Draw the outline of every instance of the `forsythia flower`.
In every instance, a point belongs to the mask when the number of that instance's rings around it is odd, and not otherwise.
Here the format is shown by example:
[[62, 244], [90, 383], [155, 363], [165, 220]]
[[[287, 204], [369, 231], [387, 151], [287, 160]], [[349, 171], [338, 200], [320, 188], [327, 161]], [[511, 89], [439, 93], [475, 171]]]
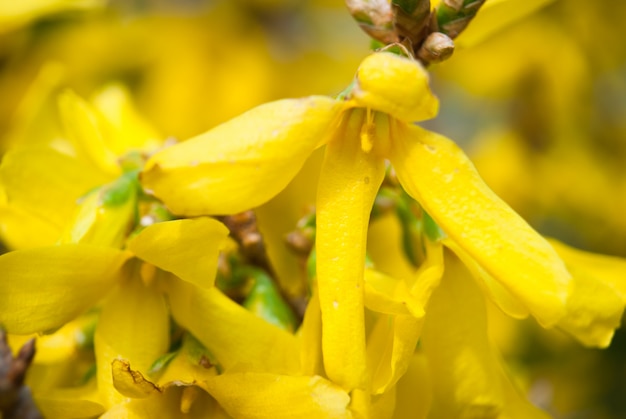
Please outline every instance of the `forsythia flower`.
[[[204, 134], [155, 154], [148, 162], [140, 178], [145, 188], [163, 201], [173, 213], [188, 216], [235, 213], [263, 204], [283, 189], [301, 168], [309, 155], [318, 147], [326, 146], [317, 192], [317, 283], [321, 313], [323, 363], [328, 377], [353, 394], [353, 406], [359, 405], [362, 390], [367, 394], [372, 390], [372, 371], [368, 367], [364, 309], [365, 281], [365, 244], [371, 208], [385, 174], [386, 160], [390, 161], [403, 188], [429, 213], [448, 237], [442, 242], [457, 254], [489, 297], [506, 312], [518, 318], [532, 314], [543, 327], [560, 326], [589, 345], [606, 346], [619, 323], [624, 303], [615, 287], [578, 277], [574, 279], [553, 247], [502, 201], [485, 185], [469, 160], [454, 142], [416, 126], [414, 122], [434, 117], [439, 103], [429, 90], [427, 72], [415, 61], [385, 52], [378, 52], [367, 57], [358, 69], [354, 83], [339, 99], [316, 96], [293, 100], [284, 100], [260, 106]], [[425, 305], [429, 297], [423, 288], [432, 288], [444, 269], [434, 252], [429, 257], [432, 265], [440, 267], [423, 276], [425, 269], [418, 271], [414, 289], [405, 293], [405, 300], [417, 297]], [[599, 284], [601, 304], [588, 295], [587, 290]], [[411, 334], [419, 335], [419, 324], [413, 324]], [[412, 315], [420, 318], [419, 310], [414, 310]]]

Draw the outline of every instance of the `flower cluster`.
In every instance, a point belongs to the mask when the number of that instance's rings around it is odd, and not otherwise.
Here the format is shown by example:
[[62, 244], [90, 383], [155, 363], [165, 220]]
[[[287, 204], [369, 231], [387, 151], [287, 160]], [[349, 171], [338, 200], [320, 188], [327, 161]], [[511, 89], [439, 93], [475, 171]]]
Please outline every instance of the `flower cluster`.
[[549, 416], [523, 397], [489, 335], [489, 306], [515, 319], [533, 317], [542, 328], [563, 330], [587, 347], [606, 348], [620, 324], [626, 301], [626, 260], [584, 252], [538, 234], [485, 184], [467, 156], [455, 142], [416, 124], [437, 116], [439, 104], [424, 66], [409, 53], [404, 55], [380, 50], [361, 61], [351, 84], [336, 98], [317, 96], [268, 102], [184, 142], [165, 140], [133, 109], [127, 90], [117, 85], [108, 86], [88, 101], [69, 90], [57, 96], [61, 127], [34, 141], [13, 144], [0, 163], [0, 236], [10, 251], [0, 255], [0, 324], [16, 343], [36, 336], [38, 353], [28, 379], [36, 405], [47, 418], [97, 417], [286, 418], [540, 418]]

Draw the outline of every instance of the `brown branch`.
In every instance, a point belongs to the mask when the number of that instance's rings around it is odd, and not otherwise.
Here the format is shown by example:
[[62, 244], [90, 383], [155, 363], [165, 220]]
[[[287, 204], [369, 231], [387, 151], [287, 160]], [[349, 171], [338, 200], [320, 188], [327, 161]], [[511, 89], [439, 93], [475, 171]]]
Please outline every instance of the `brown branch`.
[[303, 319], [306, 308], [306, 303], [300, 298], [287, 294], [278, 282], [276, 274], [267, 255], [267, 250], [262, 235], [259, 230], [257, 224], [256, 216], [252, 210], [249, 210], [238, 214], [225, 216], [218, 216], [217, 219], [224, 223], [229, 230], [231, 236], [237, 243], [241, 253], [247, 262], [265, 271], [273, 281], [282, 298], [289, 306], [300, 323]]
[[11, 350], [8, 344], [5, 331], [0, 328], [0, 411], [3, 419], [38, 419], [43, 418], [36, 406], [32, 398], [29, 388], [23, 385], [27, 370], [31, 363], [35, 355], [35, 339], [31, 339], [23, 345], [18, 354], [14, 359]]

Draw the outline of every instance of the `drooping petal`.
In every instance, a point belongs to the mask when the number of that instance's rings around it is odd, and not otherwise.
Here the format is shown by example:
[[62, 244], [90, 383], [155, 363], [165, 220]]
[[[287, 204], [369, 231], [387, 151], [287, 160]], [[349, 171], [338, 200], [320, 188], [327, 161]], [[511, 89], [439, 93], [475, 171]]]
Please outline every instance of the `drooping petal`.
[[319, 376], [290, 376], [265, 373], [240, 372], [236, 373], [227, 373], [206, 380], [203, 386], [234, 419], [277, 419], [308, 418], [312, 419], [325, 418], [347, 419], [353, 417], [347, 408], [351, 398], [342, 388]]
[[458, 146], [444, 137], [415, 126], [398, 123], [394, 126], [391, 159], [402, 185], [409, 194], [419, 202], [445, 232], [479, 263], [483, 269], [499, 281], [514, 295], [521, 300], [540, 323], [546, 327], [554, 325], [565, 313], [565, 304], [570, 288], [571, 276], [552, 247], [519, 216], [490, 190], [482, 180], [469, 160]]
[[318, 188], [316, 249], [317, 253], [317, 278], [322, 318], [322, 340], [325, 369], [330, 379], [347, 389], [366, 388], [366, 369], [364, 315], [364, 283], [363, 279], [368, 222], [374, 199], [384, 176], [384, 162], [373, 150], [369, 153], [362, 150], [359, 136], [364, 117], [364, 111], [354, 110], [338, 130], [335, 137], [327, 146]]
[[559, 322], [558, 326], [578, 339], [585, 345], [606, 348], [610, 343], [616, 328], [620, 326], [626, 300], [624, 292], [626, 288], [626, 260], [615, 257], [594, 254], [571, 248], [555, 240], [549, 241], [563, 259], [568, 269], [573, 274], [573, 287], [572, 292], [567, 302], [567, 312], [564, 318]]
[[241, 364], [247, 365], [253, 371], [268, 371], [295, 374], [300, 372], [298, 338], [259, 318], [231, 300], [215, 288], [206, 289], [200, 288], [175, 278], [170, 278], [167, 282], [168, 293], [171, 310], [176, 321], [197, 337], [225, 369]]
[[446, 252], [445, 259], [446, 269], [440, 285], [433, 294], [427, 312], [422, 337], [422, 344], [428, 363], [433, 385], [434, 398], [431, 413], [432, 417], [451, 418], [471, 417], [496, 418], [504, 405], [503, 393], [499, 381], [499, 371], [487, 333], [486, 307], [480, 291], [472, 281], [469, 273], [455, 256], [450, 252]]
[[147, 286], [136, 276], [134, 275], [126, 280], [107, 301], [103, 306], [95, 334], [95, 348], [97, 367], [98, 389], [107, 406], [120, 402], [124, 399], [123, 395], [116, 390], [114, 386], [113, 361], [119, 358], [127, 360], [132, 370], [146, 372], [155, 360], [160, 356], [164, 354], [169, 346], [169, 335], [170, 325], [167, 306], [163, 297], [155, 285], [151, 284]]
[[4, 325], [10, 333], [23, 334], [50, 331], [61, 326], [95, 304], [122, 278], [121, 269], [123, 264], [131, 255], [120, 250], [86, 245], [61, 245], [51, 247], [28, 249], [11, 252], [0, 256], [0, 270], [3, 276], [0, 282], [0, 324]]
[[227, 214], [240, 212], [263, 204], [283, 189], [296, 174], [314, 149], [325, 142], [345, 103], [321, 96], [314, 96], [296, 100], [282, 100], [257, 107], [201, 135], [157, 153], [148, 162], [142, 176], [144, 186], [162, 200], [174, 213], [191, 216], [209, 214]]
[[26, 212], [45, 220], [60, 229], [71, 218], [77, 200], [95, 186], [101, 185], [112, 179], [91, 168], [87, 163], [68, 156], [48, 148], [19, 148], [5, 153], [0, 168], [0, 175], [6, 195], [7, 204], [21, 212]]
[[177, 220], [157, 223], [147, 227], [128, 243], [128, 248], [138, 257], [176, 275], [182, 279], [201, 287], [209, 287], [214, 284], [219, 252], [228, 234], [228, 229], [221, 223], [211, 218], [203, 217], [194, 219]]
[[419, 62], [387, 52], [376, 52], [365, 58], [357, 71], [356, 78], [356, 83], [352, 92], [352, 97], [357, 106], [368, 108], [385, 113], [406, 122], [414, 122], [434, 118], [438, 111], [438, 100], [430, 91], [428, 74]]

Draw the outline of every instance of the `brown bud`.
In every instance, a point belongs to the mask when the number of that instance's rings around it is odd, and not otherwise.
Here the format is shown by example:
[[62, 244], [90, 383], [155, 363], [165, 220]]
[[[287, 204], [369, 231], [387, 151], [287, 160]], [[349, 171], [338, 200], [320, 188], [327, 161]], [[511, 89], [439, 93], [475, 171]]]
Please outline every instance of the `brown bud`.
[[454, 42], [450, 37], [440, 32], [432, 32], [426, 39], [420, 48], [417, 54], [419, 59], [426, 63], [435, 63], [443, 61], [449, 58], [452, 54], [454, 50]]

